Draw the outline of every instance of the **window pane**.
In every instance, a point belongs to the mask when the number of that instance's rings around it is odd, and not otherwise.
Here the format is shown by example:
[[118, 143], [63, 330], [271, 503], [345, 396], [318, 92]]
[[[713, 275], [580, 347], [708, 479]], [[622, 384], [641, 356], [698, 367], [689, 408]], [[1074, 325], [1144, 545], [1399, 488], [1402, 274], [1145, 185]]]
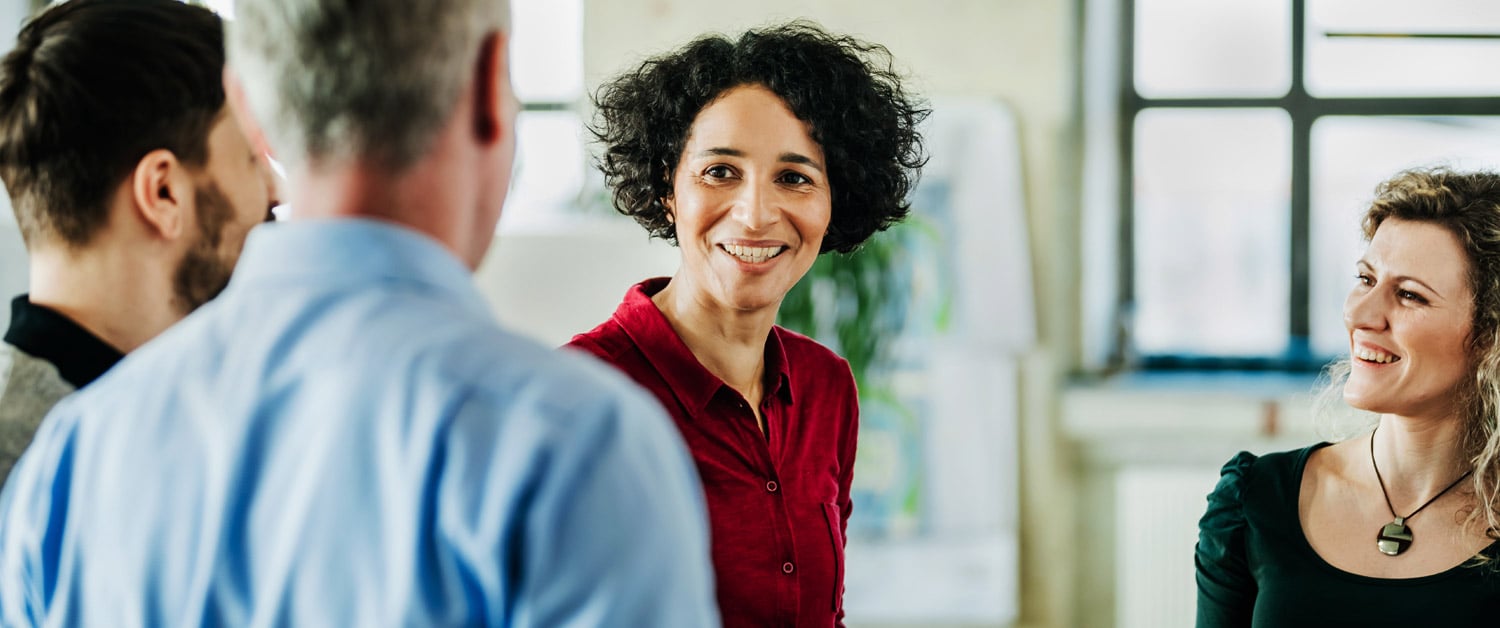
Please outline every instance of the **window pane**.
[[1310, 313], [1313, 349], [1324, 355], [1337, 355], [1348, 351], [1342, 316], [1343, 301], [1354, 282], [1354, 263], [1364, 251], [1359, 222], [1373, 196], [1376, 185], [1403, 169], [1420, 166], [1445, 165], [1459, 169], [1494, 169], [1500, 166], [1500, 117], [1324, 117], [1313, 124], [1311, 140], [1312, 158]]
[[1199, 110], [1147, 109], [1136, 120], [1134, 189], [1135, 297], [1134, 341], [1140, 354], [1205, 354], [1231, 356], [1267, 356], [1285, 352], [1288, 334], [1290, 120], [1281, 109]]
[[582, 0], [514, 0], [511, 4], [512, 14], [511, 65], [513, 84], [521, 101], [574, 102], [583, 94], [582, 62]]
[[1242, 2], [1222, 2], [1198, 0], [1137, 0], [1135, 30], [1135, 87], [1143, 96], [1155, 98], [1207, 96], [1280, 96], [1288, 91], [1290, 84], [1290, 2], [1273, 0]]
[[[533, 102], [574, 102], [583, 95], [582, 60], [582, 0], [511, 0], [511, 25], [510, 44], [512, 83], [520, 100]], [[201, 0], [198, 2], [228, 19], [234, 19], [234, 0]]]
[[234, 19], [234, 0], [203, 0], [200, 4], [212, 10], [220, 15], [224, 19]]
[[1477, 39], [1371, 36], [1364, 35], [1442, 34], [1500, 35], [1500, 2], [1483, 0], [1320, 0], [1307, 3], [1306, 51], [1307, 55], [1306, 80], [1309, 92], [1318, 96], [1467, 96], [1500, 94], [1500, 39]]
[[502, 220], [508, 228], [545, 223], [559, 212], [573, 208], [577, 204], [587, 164], [582, 137], [583, 127], [578, 113], [570, 111], [526, 111], [519, 115], [515, 169]]

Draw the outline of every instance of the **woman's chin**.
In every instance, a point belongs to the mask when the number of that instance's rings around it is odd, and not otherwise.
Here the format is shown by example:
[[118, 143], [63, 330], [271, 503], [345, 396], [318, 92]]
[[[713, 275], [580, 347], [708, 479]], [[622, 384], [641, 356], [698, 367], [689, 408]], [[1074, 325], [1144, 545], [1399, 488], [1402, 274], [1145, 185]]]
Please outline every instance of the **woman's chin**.
[[762, 312], [768, 310], [775, 311], [779, 308], [780, 298], [769, 298], [764, 295], [742, 295], [732, 300], [730, 304], [731, 308], [739, 312], [748, 314]]
[[741, 312], [759, 312], [767, 308], [776, 309], [785, 295], [786, 290], [770, 277], [728, 277], [713, 291], [717, 293], [717, 300], [728, 309]]
[[1347, 405], [1357, 410], [1378, 413], [1382, 413], [1385, 404], [1376, 391], [1369, 390], [1366, 386], [1351, 383], [1345, 386], [1343, 398]]

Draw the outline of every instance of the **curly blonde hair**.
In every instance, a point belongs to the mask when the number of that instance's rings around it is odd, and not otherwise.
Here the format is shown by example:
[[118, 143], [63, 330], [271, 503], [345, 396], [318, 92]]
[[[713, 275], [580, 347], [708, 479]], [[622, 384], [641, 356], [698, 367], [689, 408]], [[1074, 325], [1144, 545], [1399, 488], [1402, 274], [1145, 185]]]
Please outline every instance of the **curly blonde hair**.
[[[1362, 221], [1363, 235], [1368, 242], [1382, 223], [1390, 219], [1428, 223], [1446, 228], [1461, 244], [1468, 260], [1468, 278], [1474, 299], [1471, 333], [1466, 344], [1473, 366], [1473, 377], [1462, 385], [1460, 409], [1466, 420], [1461, 439], [1462, 452], [1474, 467], [1470, 483], [1477, 501], [1467, 520], [1468, 525], [1481, 524], [1490, 538], [1500, 538], [1500, 426], [1500, 173], [1480, 171], [1464, 172], [1438, 167], [1403, 171], [1376, 187], [1376, 196]], [[1351, 367], [1347, 358], [1330, 365], [1326, 371], [1327, 383], [1320, 394], [1320, 415], [1327, 417], [1342, 402], [1342, 391]], [[1374, 416], [1365, 413], [1356, 422], [1360, 431], [1371, 427]], [[1350, 423], [1344, 422], [1342, 432], [1351, 434]]]

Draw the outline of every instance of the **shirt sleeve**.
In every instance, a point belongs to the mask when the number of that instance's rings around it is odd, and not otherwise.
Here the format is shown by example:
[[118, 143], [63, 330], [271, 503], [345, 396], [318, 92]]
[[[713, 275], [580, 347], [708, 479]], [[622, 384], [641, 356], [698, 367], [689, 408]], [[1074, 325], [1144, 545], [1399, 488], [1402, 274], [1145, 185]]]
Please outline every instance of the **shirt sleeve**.
[[840, 540], [843, 544], [839, 552], [841, 563], [839, 573], [843, 577], [839, 583], [839, 593], [836, 606], [835, 625], [839, 628], [845, 627], [844, 620], [843, 598], [844, 584], [843, 580], [847, 580], [846, 565], [847, 534], [848, 522], [853, 509], [851, 490], [856, 453], [859, 428], [859, 412], [858, 391], [851, 372], [849, 376], [848, 409], [849, 423], [845, 428], [847, 432], [839, 453], [840, 466], [838, 504], [841, 516], [840, 527]]
[[17, 493], [25, 490], [17, 487], [30, 483], [30, 473], [25, 473], [25, 466], [17, 466], [0, 494], [0, 582], [7, 583], [0, 587], [0, 626], [40, 625], [41, 619], [34, 607], [38, 597], [33, 587], [35, 583], [30, 562], [32, 552], [27, 541], [32, 535], [23, 509], [17, 506]]
[[[459, 523], [446, 535], [466, 564], [477, 565], [475, 581], [494, 594], [486, 595], [491, 624], [518, 626], [643, 626], [684, 628], [719, 625], [709, 553], [707, 518], [696, 473], [679, 436], [656, 402], [622, 385], [609, 387], [610, 395], [599, 395], [595, 387], [580, 388], [565, 408], [546, 405], [534, 409], [535, 416], [504, 429], [497, 441], [472, 437], [487, 430], [482, 407], [466, 408], [463, 423], [476, 425], [468, 434], [449, 436], [450, 460], [456, 455], [474, 462], [456, 464], [445, 510]], [[465, 509], [461, 502], [485, 495], [478, 512]]]
[[1246, 522], [1243, 505], [1244, 485], [1257, 457], [1247, 452], [1241, 452], [1223, 466], [1219, 482], [1208, 498], [1208, 507], [1200, 522], [1200, 534], [1195, 553], [1196, 575], [1198, 591], [1196, 628], [1250, 627], [1258, 586], [1249, 570], [1246, 552]]
[[71, 430], [75, 417], [68, 415], [66, 401], [43, 422], [31, 444], [13, 469], [0, 494], [0, 584], [0, 626], [36, 626], [45, 624], [57, 584], [58, 558], [67, 514], [67, 495], [65, 482], [71, 467]]

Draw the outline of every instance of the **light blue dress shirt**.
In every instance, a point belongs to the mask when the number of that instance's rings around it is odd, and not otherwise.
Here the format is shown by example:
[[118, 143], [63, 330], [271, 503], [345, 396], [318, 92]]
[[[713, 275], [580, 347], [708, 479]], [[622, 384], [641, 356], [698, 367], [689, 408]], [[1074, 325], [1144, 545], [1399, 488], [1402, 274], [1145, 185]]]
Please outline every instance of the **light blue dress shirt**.
[[459, 260], [424, 235], [376, 221], [338, 220], [266, 225], [253, 232], [227, 291], [53, 410], [0, 496], [0, 624], [134, 626], [541, 626], [706, 627], [718, 624], [701, 491], [685, 447], [658, 405], [612, 371], [583, 357], [554, 351], [499, 329]]

